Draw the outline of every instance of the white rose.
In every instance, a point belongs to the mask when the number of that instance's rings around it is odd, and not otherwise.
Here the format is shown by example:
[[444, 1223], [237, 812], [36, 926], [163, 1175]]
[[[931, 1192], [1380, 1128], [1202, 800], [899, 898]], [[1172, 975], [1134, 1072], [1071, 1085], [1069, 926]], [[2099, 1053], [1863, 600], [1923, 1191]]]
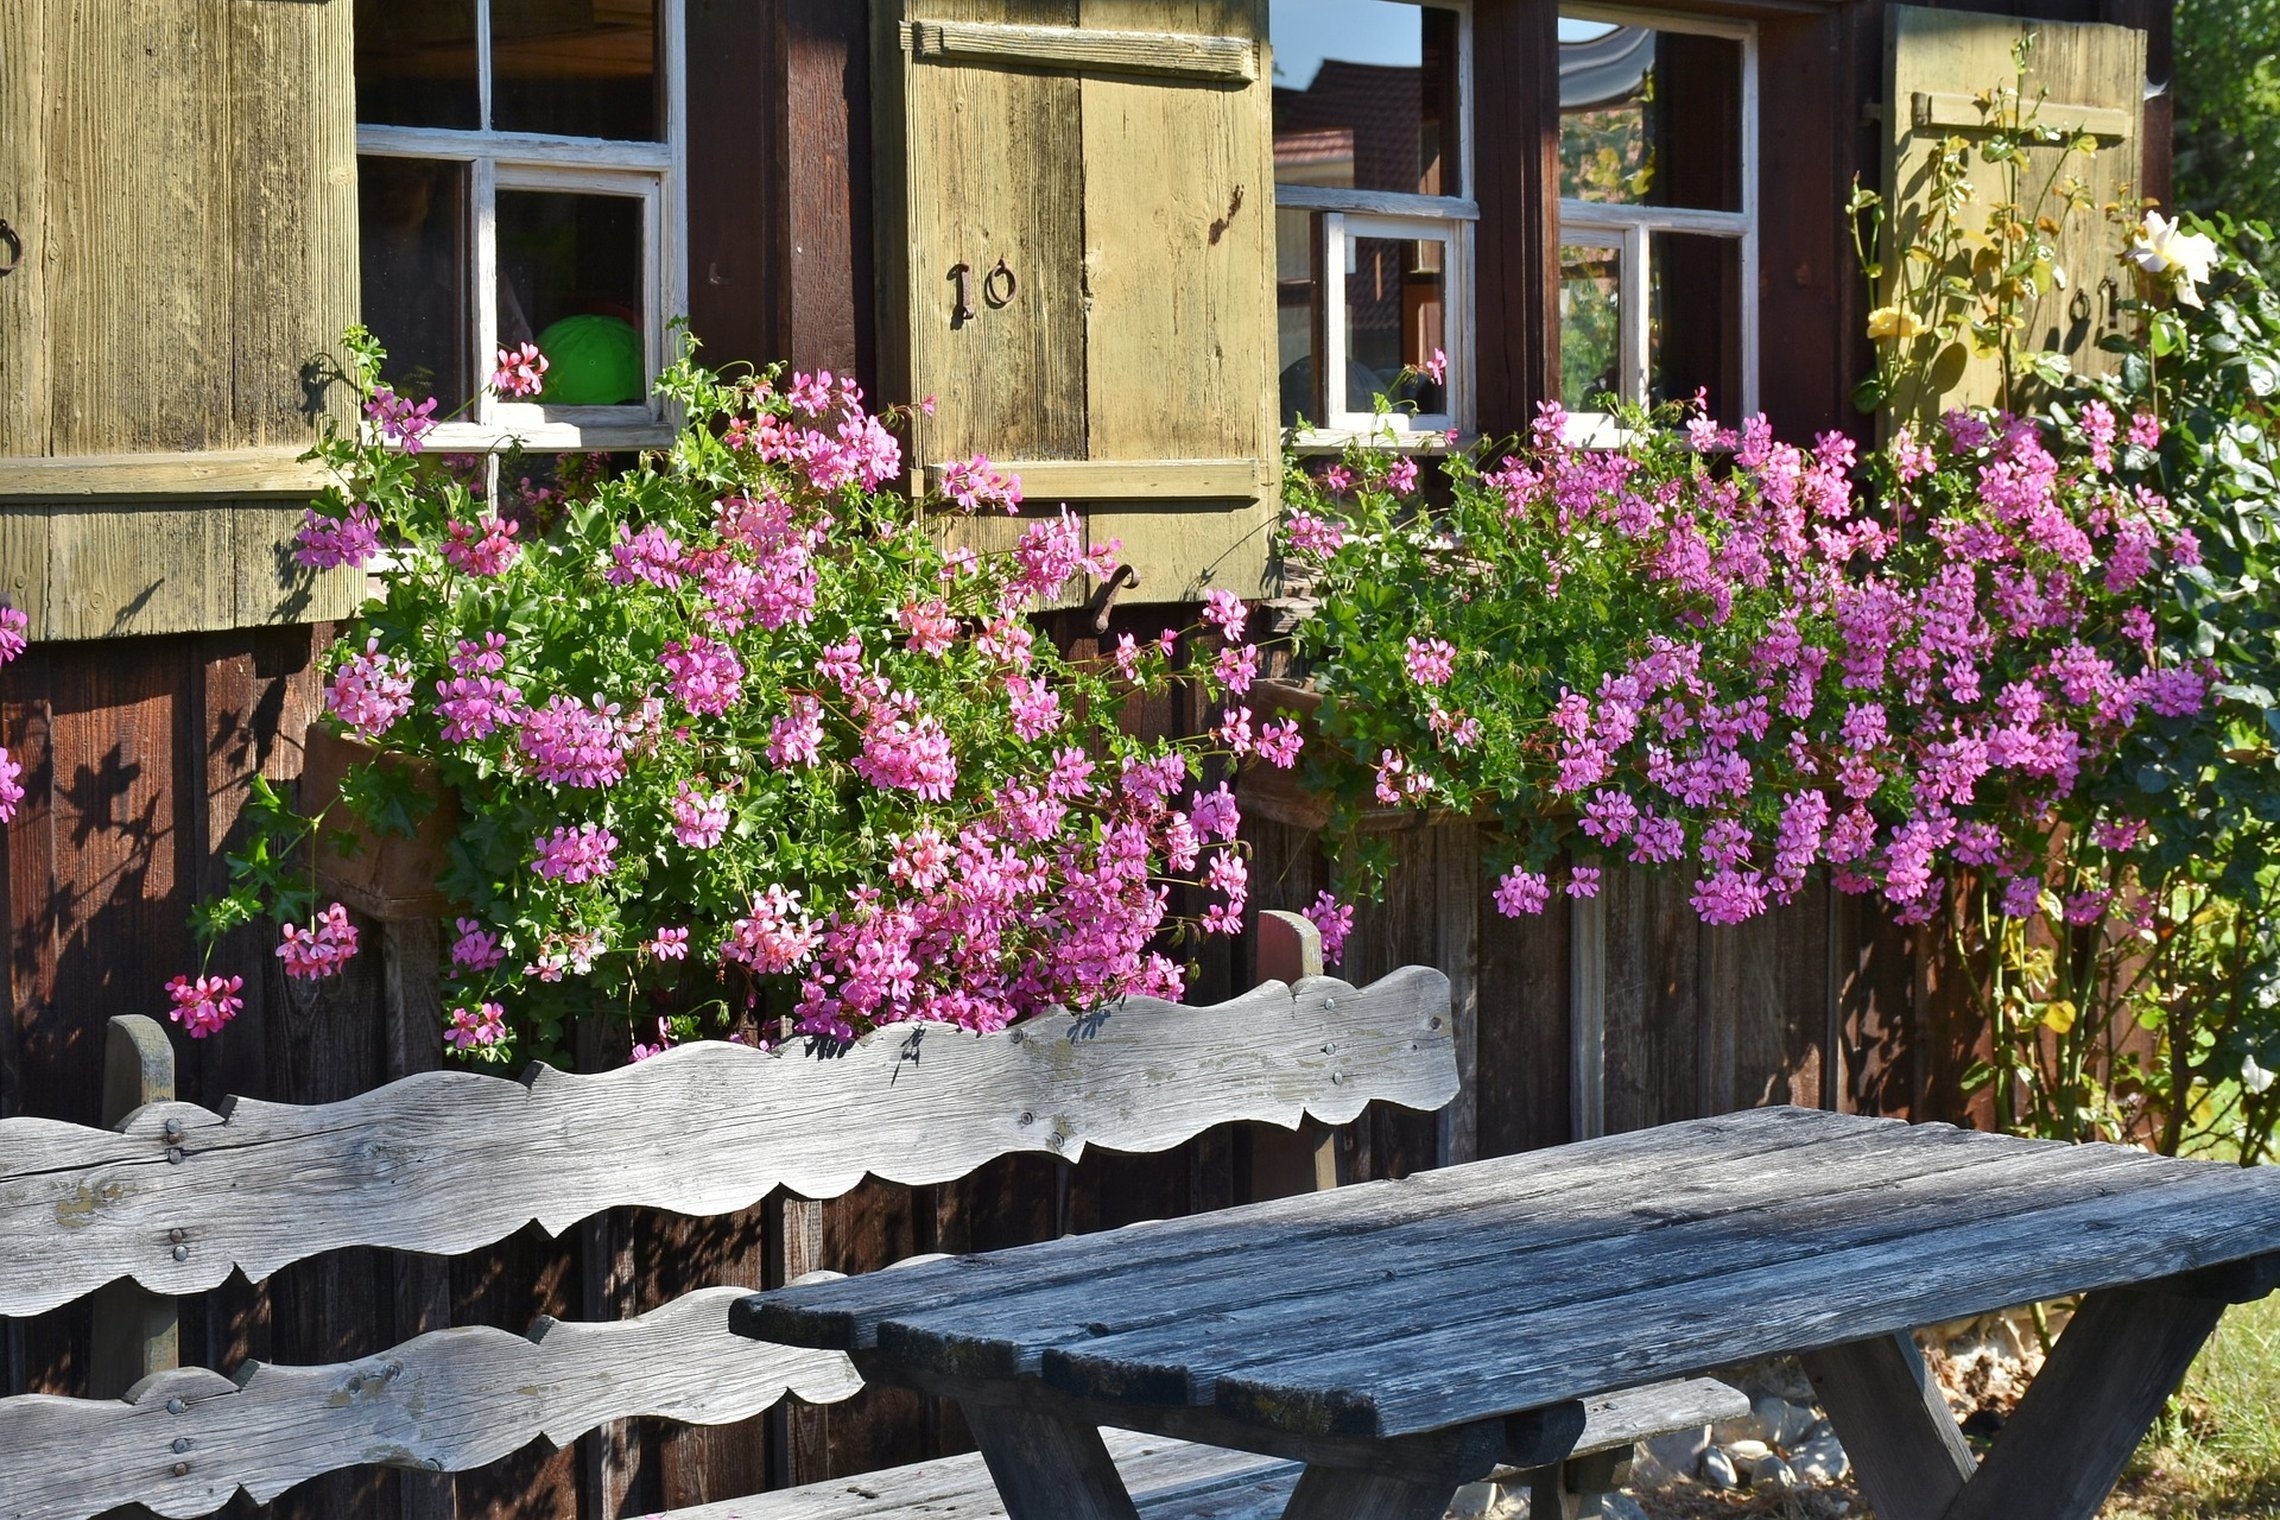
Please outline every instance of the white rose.
[[2149, 212], [2136, 231], [2128, 256], [2151, 275], [2175, 274], [2178, 300], [2199, 308], [2202, 304], [2196, 286], [2207, 281], [2218, 254], [2217, 244], [2205, 234], [2183, 231], [2176, 220], [2163, 218], [2158, 212]]
[[2275, 1080], [2275, 1073], [2262, 1067], [2253, 1056], [2244, 1056], [2242, 1068], [2242, 1085], [2251, 1094], [2262, 1094], [2271, 1088]]

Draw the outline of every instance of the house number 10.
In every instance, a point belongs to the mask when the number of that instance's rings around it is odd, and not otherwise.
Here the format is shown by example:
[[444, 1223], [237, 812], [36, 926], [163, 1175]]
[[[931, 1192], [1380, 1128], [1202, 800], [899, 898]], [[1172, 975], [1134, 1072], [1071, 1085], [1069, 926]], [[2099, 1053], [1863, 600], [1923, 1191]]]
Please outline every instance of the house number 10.
[[[990, 309], [1001, 309], [1010, 303], [1018, 292], [1018, 279], [1002, 257], [981, 281], [981, 297]], [[974, 320], [978, 314], [973, 305], [973, 273], [971, 265], [961, 262], [953, 266], [951, 275], [957, 286], [951, 320], [954, 329]]]

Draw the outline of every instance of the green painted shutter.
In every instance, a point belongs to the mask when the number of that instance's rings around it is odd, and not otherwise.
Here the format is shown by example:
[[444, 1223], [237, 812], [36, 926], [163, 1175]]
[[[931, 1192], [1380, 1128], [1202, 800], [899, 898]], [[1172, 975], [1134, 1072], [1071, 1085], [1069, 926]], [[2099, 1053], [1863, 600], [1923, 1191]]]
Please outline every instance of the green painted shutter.
[[[1982, 13], [1893, 6], [1887, 12], [1885, 183], [1895, 249], [1908, 243], [1925, 215], [1926, 166], [1942, 142], [1956, 137], [1974, 143], [1986, 132], [1974, 97], [2014, 79], [2013, 46], [2026, 31], [2035, 34], [2025, 92], [2030, 103], [2042, 91], [2040, 123], [2093, 135], [2098, 151], [2088, 159], [2059, 147], [2034, 149], [2027, 184], [2039, 186], [2062, 156], [2068, 161], [2058, 174], [2084, 180], [2094, 208], [2069, 220], [2058, 247], [2067, 287], [2046, 293], [2029, 327], [2033, 347], [2057, 347], [2080, 371], [2101, 372], [2114, 361], [2096, 346], [2116, 326], [2122, 287], [2115, 231], [2099, 209], [2135, 193], [2142, 172], [2145, 33], [2116, 25], [2031, 22]], [[1957, 404], [1992, 403], [1998, 397], [2000, 368], [1996, 360], [1968, 355], [1959, 348], [1940, 356], [1928, 385], [1902, 391], [1889, 408], [1893, 418], [1928, 417]], [[1973, 205], [1963, 214], [1964, 225], [1977, 231], [2001, 188], [1996, 169], [1973, 158]], [[1888, 283], [1898, 262], [1887, 249]]]
[[[1140, 577], [1135, 599], [1183, 601], [1210, 587], [1257, 591], [1280, 469], [1274, 402], [1272, 150], [1264, 0], [894, 0], [880, 6], [881, 226], [887, 383], [905, 396], [935, 398], [935, 414], [916, 423], [915, 464], [930, 471], [980, 451], [1020, 473], [1030, 508], [1079, 507], [1094, 543], [1115, 537]], [[977, 543], [1012, 534], [1018, 523], [972, 524]], [[960, 314], [958, 266], [964, 265], [972, 315]]]
[[316, 577], [291, 564], [286, 545], [318, 477], [293, 461], [314, 437], [304, 366], [336, 351], [338, 334], [358, 310], [351, 0], [10, 0], [0, 7], [0, 211], [21, 244], [22, 260], [0, 288], [0, 592], [31, 617], [36, 638], [184, 631], [336, 616], [353, 604], [359, 581], [350, 571]]

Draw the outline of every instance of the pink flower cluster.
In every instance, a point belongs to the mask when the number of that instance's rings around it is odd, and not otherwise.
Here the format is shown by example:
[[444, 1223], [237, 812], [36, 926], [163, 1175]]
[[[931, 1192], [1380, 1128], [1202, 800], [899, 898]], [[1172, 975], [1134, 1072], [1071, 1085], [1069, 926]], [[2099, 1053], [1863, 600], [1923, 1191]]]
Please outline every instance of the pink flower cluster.
[[970, 460], [952, 463], [942, 471], [941, 492], [963, 512], [971, 514], [987, 506], [1000, 507], [1009, 514], [1016, 512], [1023, 497], [1019, 477], [996, 470], [986, 456], [977, 453]]
[[[1874, 507], [1861, 497], [1853, 442], [1831, 433], [1807, 450], [1776, 442], [1761, 418], [1731, 432], [1705, 423], [1678, 452], [1654, 442], [1612, 452], [1568, 447], [1556, 408], [1541, 419], [1531, 447], [1456, 488], [1457, 502], [1439, 535], [1403, 529], [1390, 497], [1413, 489], [1394, 464], [1362, 462], [1360, 491], [1336, 542], [1316, 526], [1326, 501], [1303, 502], [1290, 550], [1320, 565], [1324, 596], [1337, 597], [1351, 575], [1391, 573], [1433, 588], [1421, 604], [1396, 607], [1377, 647], [1322, 651], [1327, 661], [1378, 659], [1360, 689], [1407, 689], [1414, 742], [1386, 744], [1383, 723], [1347, 762], [1356, 781], [1387, 807], [1499, 800], [1529, 856], [1498, 881], [1494, 903], [1507, 915], [1543, 912], [1556, 883], [1542, 864], [1566, 846], [1585, 856], [1563, 880], [1571, 897], [1599, 891], [1594, 849], [1638, 864], [1689, 869], [1692, 905], [1706, 923], [1737, 924], [1791, 898], [1822, 865], [1845, 892], [1880, 893], [1903, 923], [1927, 919], [1959, 869], [2025, 880], [2056, 816], [2139, 723], [2194, 718], [2210, 701], [2211, 669], [2154, 661], [2147, 596], [2168, 563], [2194, 563], [2199, 551], [2162, 498], [2112, 478], [2119, 418], [2094, 406], [2063, 432], [2025, 418], [1953, 414], [1922, 440], [1903, 430], [1877, 468], [1886, 486]], [[1526, 669], [1591, 671], [1532, 709], [1510, 710], [1519, 747], [1482, 755], [1479, 722], [1460, 714], [1512, 701], [1500, 670], [1475, 676], [1456, 658], [1470, 628], [1510, 629], [1512, 609], [1533, 607], [1550, 643], [1508, 656]], [[1360, 537], [1423, 545], [1417, 571], [1362, 570], [1340, 547]], [[1584, 576], [1597, 602], [1641, 609], [1617, 628], [1588, 613], [1572, 624], [1562, 598]], [[1704, 465], [1695, 449], [1732, 450], [1730, 471]], [[2132, 420], [2132, 447], [2158, 434]]]
[[402, 656], [381, 654], [378, 635], [371, 636], [364, 651], [344, 659], [328, 685], [326, 699], [327, 710], [355, 735], [367, 741], [378, 741], [412, 708], [414, 679], [409, 661]]
[[296, 535], [295, 562], [310, 568], [329, 569], [347, 565], [362, 566], [379, 552], [379, 521], [365, 503], [350, 503], [345, 516], [335, 517], [310, 509], [305, 511], [303, 525]]
[[453, 1008], [444, 1035], [444, 1041], [455, 1049], [465, 1052], [499, 1045], [506, 1037], [504, 1010], [499, 1003], [484, 1000], [474, 1007], [460, 1006]]
[[183, 1026], [193, 1039], [202, 1039], [220, 1031], [242, 1011], [243, 977], [202, 975], [194, 979], [183, 976], [175, 976], [165, 986], [171, 1000], [170, 1018]]
[[614, 867], [618, 838], [610, 830], [589, 822], [574, 829], [560, 826], [534, 840], [533, 871], [542, 878], [574, 887], [607, 875]]
[[538, 780], [587, 790], [614, 786], [625, 773], [625, 744], [618, 718], [620, 709], [596, 696], [590, 705], [559, 694], [520, 716], [517, 745]]
[[289, 923], [281, 926], [281, 940], [274, 954], [283, 962], [287, 976], [304, 979], [320, 979], [337, 974], [358, 949], [358, 929], [349, 921], [346, 908], [337, 901], [318, 914], [306, 930]]

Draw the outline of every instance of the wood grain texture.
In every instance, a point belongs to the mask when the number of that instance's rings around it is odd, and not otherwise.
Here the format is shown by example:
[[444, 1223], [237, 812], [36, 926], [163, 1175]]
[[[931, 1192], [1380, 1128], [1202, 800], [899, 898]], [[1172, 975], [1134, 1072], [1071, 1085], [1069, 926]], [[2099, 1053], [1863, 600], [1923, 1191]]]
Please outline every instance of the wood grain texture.
[[[1297, 1464], [1213, 1447], [1106, 1428], [1100, 1435], [1145, 1520], [1277, 1520], [1299, 1473]], [[1006, 1510], [978, 1452], [672, 1512], [670, 1520], [879, 1520], [883, 1505], [930, 1520], [1006, 1520]]]
[[[22, 259], [12, 273], [0, 278], [0, 369], [9, 379], [0, 389], [0, 456], [47, 453], [51, 447], [49, 432], [51, 365], [47, 282], [53, 254], [48, 157], [51, 69], [48, 2], [34, 1], [0, 7], [0, 213], [22, 244]], [[21, 548], [0, 523], [0, 585], [21, 601], [22, 591], [14, 586]]]
[[911, 48], [915, 58], [931, 61], [1024, 66], [1241, 84], [1258, 77], [1256, 47], [1251, 38], [1007, 24], [919, 21], [910, 24]]
[[1311, 1466], [1300, 1478], [1283, 1520], [1439, 1520], [1453, 1496], [1453, 1487], [1388, 1476]]
[[[0, 1511], [27, 1520], [78, 1520], [134, 1499], [169, 1517], [207, 1514], [242, 1490], [262, 1504], [318, 1473], [374, 1463], [439, 1473], [469, 1470], [495, 1461], [541, 1437], [559, 1447], [605, 1421], [645, 1414], [710, 1425], [748, 1418], [790, 1394], [814, 1404], [846, 1399], [861, 1383], [844, 1356], [754, 1345], [725, 1332], [726, 1310], [745, 1290], [723, 1287], [700, 1291], [635, 1319], [589, 1324], [542, 1321], [528, 1339], [484, 1326], [441, 1330], [345, 1365], [298, 1367], [248, 1364], [233, 1383], [196, 1368], [148, 1379], [124, 1400], [82, 1400], [32, 1396], [0, 1401], [0, 1434], [10, 1458], [0, 1469]], [[176, 1476], [153, 1456], [186, 1439], [189, 1472]], [[178, 1396], [188, 1407], [176, 1414], [167, 1403]]]
[[1892, 1520], [1940, 1520], [1978, 1464], [1910, 1334], [1895, 1334], [1818, 1349], [1802, 1357], [1803, 1366], [1852, 1463], [1858, 1484], [1878, 1513]]
[[2143, 1290], [2117, 1289], [2091, 1295], [2080, 1307], [1976, 1475], [1944, 1514], [1951, 1520], [2092, 1520], [2222, 1314], [2222, 1301], [2169, 1294], [2153, 1283]]
[[[1137, 999], [1089, 1016], [1059, 1016], [980, 1038], [936, 1027], [884, 1031], [828, 1058], [705, 1042], [599, 1077], [535, 1068], [526, 1084], [455, 1071], [423, 1074], [316, 1109], [240, 1101], [224, 1116], [190, 1104], [151, 1105], [116, 1133], [28, 1118], [0, 1120], [0, 1303], [11, 1313], [39, 1312], [124, 1273], [163, 1293], [212, 1287], [236, 1266], [258, 1281], [288, 1262], [344, 1245], [378, 1245], [451, 1254], [499, 1240], [532, 1219], [554, 1232], [611, 1205], [645, 1205], [704, 1215], [748, 1207], [779, 1185], [813, 1198], [839, 1195], [867, 1174], [908, 1184], [948, 1181], [994, 1155], [1028, 1151], [1074, 1158], [1092, 1143], [1130, 1152], [1167, 1148], [1218, 1122], [1349, 1120], [1373, 1097], [1432, 1110], [1454, 1093], [1446, 978], [1414, 967], [1360, 990], [1333, 979], [1263, 986], [1228, 1004], [1203, 1009]], [[834, 1117], [860, 1111], [867, 1123], [852, 1139]], [[167, 1235], [186, 1230], [187, 1260], [176, 1260]]]
[[[2047, 91], [2049, 125], [2083, 127], [2098, 136], [2099, 150], [2086, 159], [2056, 146], [2028, 149], [2020, 183], [2037, 186], [2059, 168], [2087, 184], [2091, 210], [2068, 218], [2057, 240], [2056, 263], [2070, 275], [2067, 287], [2046, 293], [2030, 315], [2023, 339], [2031, 348], [2056, 348], [2082, 373], [2105, 374], [2119, 361], [2097, 343], [2120, 326], [2121, 275], [2110, 271], [2110, 231], [2097, 208], [2134, 193], [2142, 168], [2146, 34], [2129, 26], [2041, 21], [1894, 5], [1886, 10], [1885, 177], [1893, 248], [1910, 243], [1927, 215], [1924, 192], [1929, 160], [1944, 137], [1977, 135], [1960, 117], [1980, 118], [1969, 97], [2014, 80], [2010, 49], [2029, 30], [2035, 39], [2025, 86], [2029, 100]], [[1957, 348], [1952, 365], [1935, 366], [1924, 382], [1903, 384], [1891, 404], [1891, 418], [1931, 420], [1946, 407], [2000, 401], [2001, 365]], [[1966, 232], [1976, 234], [2004, 192], [1999, 167], [1975, 160], [1971, 166], [1972, 199], [1961, 215]], [[1929, 362], [1935, 339], [1924, 338], [1916, 359]], [[1887, 251], [1886, 267], [1896, 271], [1899, 261]]]

